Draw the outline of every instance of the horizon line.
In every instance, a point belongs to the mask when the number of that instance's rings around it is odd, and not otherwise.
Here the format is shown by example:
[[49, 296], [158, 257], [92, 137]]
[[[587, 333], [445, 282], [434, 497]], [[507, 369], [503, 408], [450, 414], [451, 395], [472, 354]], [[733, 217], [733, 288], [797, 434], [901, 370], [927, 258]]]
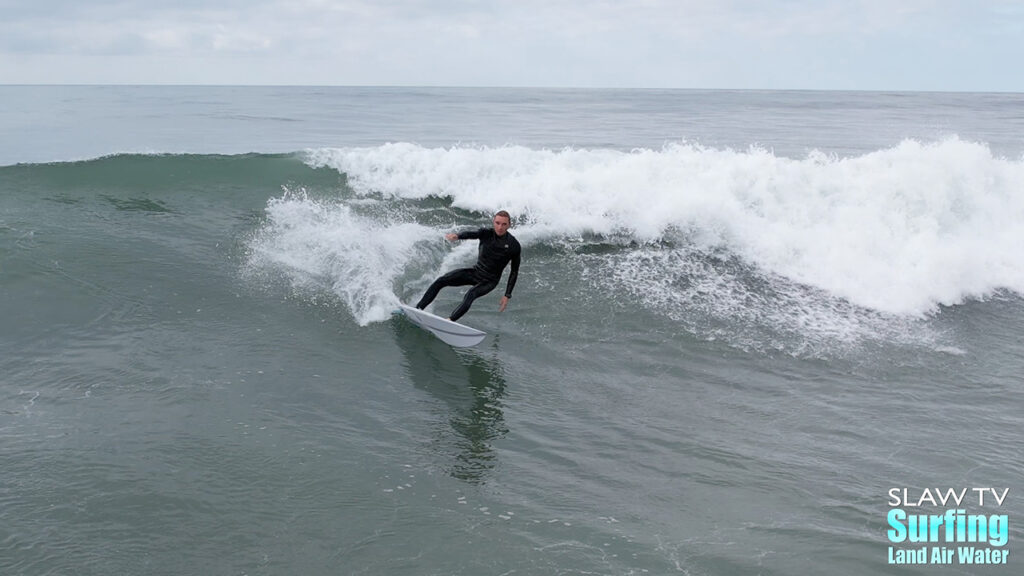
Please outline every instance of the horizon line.
[[664, 87], [612, 86], [508, 85], [376, 84], [255, 84], [170, 83], [136, 83], [132, 82], [116, 83], [60, 83], [56, 82], [18, 83], [0, 82], [0, 87], [149, 87], [188, 88], [350, 88], [383, 89], [512, 90], [646, 91], [735, 92], [763, 92], [880, 93], [957, 94], [1003, 94], [1008, 95], [1024, 93], [1010, 90], [924, 89], [890, 88], [766, 88]]

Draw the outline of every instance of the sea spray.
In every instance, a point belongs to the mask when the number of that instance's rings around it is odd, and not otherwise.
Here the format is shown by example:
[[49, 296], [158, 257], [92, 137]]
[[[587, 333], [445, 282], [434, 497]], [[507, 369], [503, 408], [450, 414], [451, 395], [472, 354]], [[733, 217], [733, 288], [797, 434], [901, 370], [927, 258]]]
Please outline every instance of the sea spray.
[[303, 191], [286, 191], [285, 195], [269, 200], [266, 210], [266, 222], [252, 239], [248, 267], [249, 271], [273, 268], [283, 271], [295, 290], [307, 293], [328, 290], [342, 300], [360, 325], [386, 319], [399, 301], [395, 287], [406, 275], [411, 261], [432, 261], [429, 246], [440, 234], [429, 228], [412, 222], [381, 220], [362, 215], [351, 206], [337, 201], [312, 198]]

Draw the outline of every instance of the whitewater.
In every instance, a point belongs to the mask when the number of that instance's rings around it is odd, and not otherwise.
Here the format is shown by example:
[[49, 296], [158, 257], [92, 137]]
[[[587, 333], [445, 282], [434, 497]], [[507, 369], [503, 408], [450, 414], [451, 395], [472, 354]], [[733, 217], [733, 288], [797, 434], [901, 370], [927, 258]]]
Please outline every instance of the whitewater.
[[[666, 262], [687, 260], [687, 254], [723, 254], [737, 259], [761, 275], [809, 293], [820, 291], [856, 307], [896, 316], [922, 317], [971, 299], [983, 300], [1004, 291], [1024, 293], [1024, 228], [1017, 225], [1024, 216], [1024, 197], [1017, 192], [1024, 175], [1023, 160], [997, 157], [983, 144], [951, 138], [936, 143], [905, 141], [892, 148], [846, 159], [816, 151], [801, 160], [779, 157], [761, 147], [738, 151], [684, 143], [627, 151], [585, 149], [535, 150], [519, 146], [429, 148], [405, 142], [364, 148], [308, 150], [303, 156], [310, 167], [337, 170], [351, 190], [350, 199], [316, 199], [292, 191], [268, 203], [269, 220], [259, 250], [300, 272], [329, 274], [361, 323], [384, 320], [395, 301], [385, 296], [407, 266], [426, 257], [427, 244], [455, 224], [428, 226], [400, 220], [397, 202], [436, 198], [466, 212], [487, 213], [504, 208], [515, 214], [516, 235], [529, 244], [570, 244], [583, 240], [636, 245], [632, 254], [611, 264], [616, 278], [641, 284], [652, 299], [666, 299], [652, 288], [670, 283], [681, 269]], [[380, 215], [360, 216], [370, 203], [391, 205]], [[309, 249], [287, 248], [289, 242], [310, 243]]]

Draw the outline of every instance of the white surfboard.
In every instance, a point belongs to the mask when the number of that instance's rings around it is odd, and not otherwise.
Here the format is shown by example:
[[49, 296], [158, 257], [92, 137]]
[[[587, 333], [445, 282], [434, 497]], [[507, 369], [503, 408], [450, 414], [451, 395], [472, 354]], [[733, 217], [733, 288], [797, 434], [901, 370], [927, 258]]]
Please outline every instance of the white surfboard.
[[473, 346], [481, 342], [485, 338], [486, 333], [471, 327], [463, 325], [410, 306], [399, 304], [400, 309], [412, 322], [429, 331], [446, 343], [455, 347], [464, 347]]

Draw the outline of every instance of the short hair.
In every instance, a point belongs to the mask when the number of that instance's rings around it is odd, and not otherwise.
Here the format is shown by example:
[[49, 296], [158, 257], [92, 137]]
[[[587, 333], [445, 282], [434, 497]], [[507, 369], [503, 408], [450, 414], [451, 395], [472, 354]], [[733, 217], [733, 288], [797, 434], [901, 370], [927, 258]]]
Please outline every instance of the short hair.
[[507, 211], [503, 210], [500, 210], [493, 215], [496, 217], [503, 217], [509, 220], [510, 224], [511, 223], [511, 219], [510, 215]]

